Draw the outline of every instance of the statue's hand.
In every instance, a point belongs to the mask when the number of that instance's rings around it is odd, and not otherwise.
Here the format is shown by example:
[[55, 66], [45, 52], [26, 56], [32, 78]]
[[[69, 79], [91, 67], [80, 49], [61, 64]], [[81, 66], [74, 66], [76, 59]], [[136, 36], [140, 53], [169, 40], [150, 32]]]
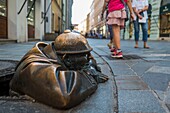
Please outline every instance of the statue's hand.
[[89, 68], [83, 69], [83, 73], [84, 71], [87, 75], [91, 76], [95, 79], [97, 83], [101, 83], [105, 82], [109, 79], [107, 75], [105, 75], [98, 71], [94, 68], [91, 66]]
[[97, 81], [96, 79], [97, 83], [104, 83], [105, 82], [109, 79], [107, 75], [101, 74], [103, 73], [98, 72], [98, 76], [96, 77]]

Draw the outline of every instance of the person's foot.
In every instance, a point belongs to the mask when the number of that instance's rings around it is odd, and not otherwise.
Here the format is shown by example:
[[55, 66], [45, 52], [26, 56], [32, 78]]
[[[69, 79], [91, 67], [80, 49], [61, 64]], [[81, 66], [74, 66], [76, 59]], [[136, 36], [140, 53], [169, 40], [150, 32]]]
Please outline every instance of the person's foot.
[[138, 45], [135, 45], [134, 48], [138, 48]]
[[150, 47], [148, 46], [144, 46], [145, 49], [150, 49]]
[[113, 46], [110, 50], [110, 51], [115, 53], [116, 52], [116, 48], [114, 47]]
[[123, 58], [123, 54], [121, 50], [116, 50], [116, 52], [111, 54], [111, 57], [116, 58]]
[[150, 48], [147, 44], [147, 42], [144, 42], [144, 47], [145, 49], [149, 49]]
[[138, 41], [135, 41], [135, 45], [134, 48], [138, 48]]

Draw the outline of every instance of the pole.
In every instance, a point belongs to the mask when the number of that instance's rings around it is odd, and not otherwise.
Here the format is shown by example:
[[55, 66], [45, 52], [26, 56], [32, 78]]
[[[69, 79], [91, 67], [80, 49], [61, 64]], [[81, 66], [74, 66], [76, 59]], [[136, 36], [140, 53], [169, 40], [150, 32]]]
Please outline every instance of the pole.
[[[49, 4], [47, 9], [46, 11], [46, 7], [47, 6], [45, 5], [45, 8], [46, 12], [45, 10], [44, 17], [42, 21], [41, 20], [41, 24], [42, 24], [46, 17], [47, 12], [48, 12], [53, 0], [51, 0], [50, 4]], [[46, 3], [46, 0], [45, 0], [45, 4], [47, 4]]]
[[33, 7], [34, 7], [36, 0], [33, 1], [33, 2], [27, 15], [26, 18], [28, 18], [31, 12]]
[[20, 14], [23, 8], [27, 1], [28, 0], [25, 0], [18, 13], [18, 16]]

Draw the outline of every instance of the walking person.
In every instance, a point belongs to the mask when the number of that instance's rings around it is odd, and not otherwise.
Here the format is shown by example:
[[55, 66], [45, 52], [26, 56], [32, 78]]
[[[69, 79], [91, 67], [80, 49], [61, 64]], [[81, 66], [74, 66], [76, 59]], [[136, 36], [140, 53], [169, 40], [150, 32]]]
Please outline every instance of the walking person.
[[134, 25], [134, 32], [135, 40], [135, 44], [134, 48], [138, 48], [139, 35], [140, 29], [140, 25], [141, 25], [143, 36], [142, 35], [143, 39], [142, 39], [144, 43], [143, 46], [144, 48], [149, 49], [149, 46], [147, 45], [148, 33], [148, 17], [147, 13], [148, 7], [148, 0], [133, 0], [132, 3], [133, 10], [135, 14]]
[[[112, 51], [111, 57], [118, 58], [122, 58], [123, 56], [122, 49], [121, 51], [120, 38], [120, 29], [124, 28], [124, 26], [126, 15], [125, 7], [121, 0], [106, 0], [104, 1], [108, 2], [108, 9], [109, 11], [107, 24], [110, 25], [112, 25], [113, 34], [113, 38], [114, 37], [112, 42], [113, 42], [115, 47], [113, 48], [112, 49], [113, 53]], [[133, 11], [131, 3], [131, 0], [124, 0], [128, 6], [130, 13], [130, 15], [132, 19], [134, 18]]]
[[[114, 47], [113, 38], [113, 34], [112, 25], [108, 25], [108, 31], [110, 35], [109, 39], [110, 37], [110, 41], [107, 45], [110, 49]], [[103, 20], [103, 16], [105, 11], [106, 11], [106, 20], [109, 12], [108, 11], [108, 3], [104, 1], [104, 2], [101, 15], [101, 20]]]

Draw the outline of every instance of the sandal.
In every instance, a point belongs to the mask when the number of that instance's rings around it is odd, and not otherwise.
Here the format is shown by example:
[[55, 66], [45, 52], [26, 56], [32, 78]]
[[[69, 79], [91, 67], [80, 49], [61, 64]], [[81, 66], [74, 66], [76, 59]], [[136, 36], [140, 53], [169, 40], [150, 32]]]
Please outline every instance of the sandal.
[[138, 46], [134, 46], [134, 48], [138, 48]]
[[150, 49], [150, 47], [148, 46], [144, 46], [145, 49]]

